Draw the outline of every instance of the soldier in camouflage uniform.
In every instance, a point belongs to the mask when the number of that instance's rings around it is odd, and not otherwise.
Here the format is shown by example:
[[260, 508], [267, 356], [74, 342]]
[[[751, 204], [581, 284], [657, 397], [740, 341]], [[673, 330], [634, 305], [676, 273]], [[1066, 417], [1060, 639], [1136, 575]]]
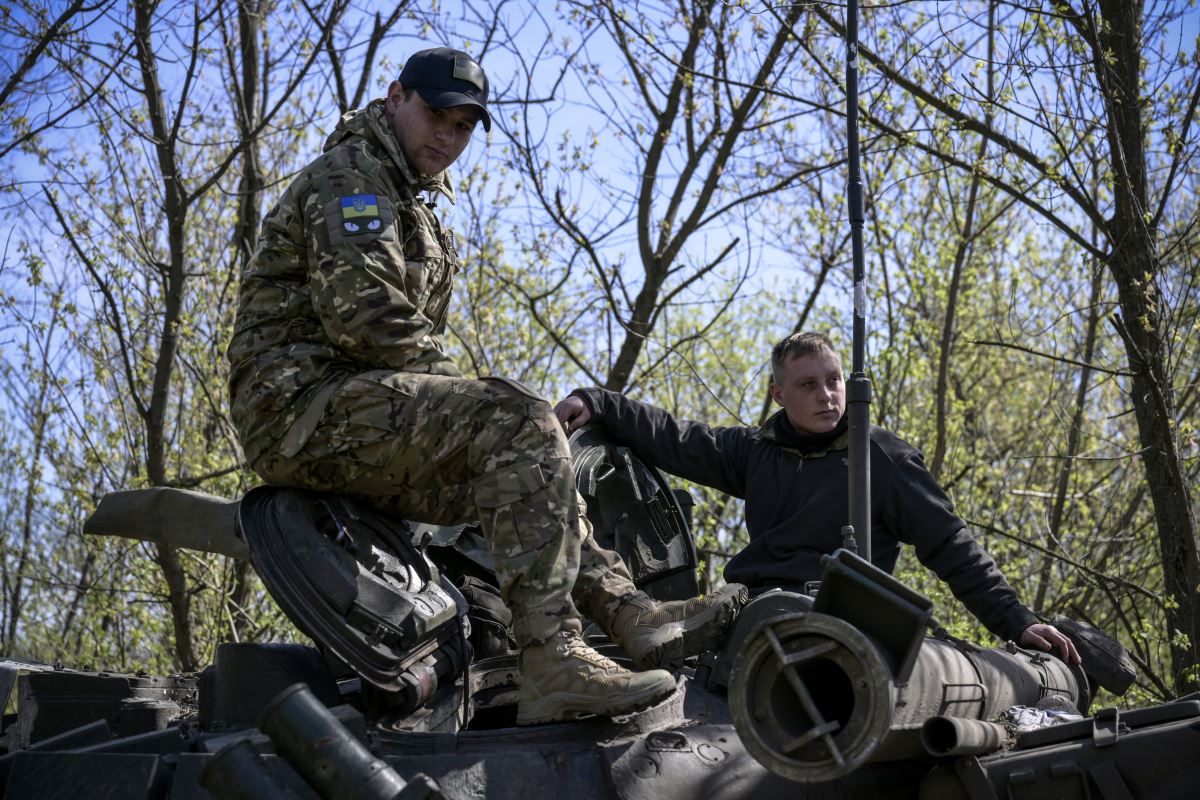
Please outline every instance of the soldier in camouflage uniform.
[[235, 330], [230, 346], [232, 410], [248, 463], [267, 482], [359, 496], [404, 518], [443, 525], [478, 519], [495, 560], [502, 596], [514, 614], [514, 636], [522, 649], [522, 685], [517, 719], [525, 724], [587, 713], [622, 713], [656, 701], [673, 691], [674, 681], [667, 671], [628, 672], [583, 643], [577, 606], [609, 632], [640, 666], [654, 666], [715, 645], [745, 597], [744, 587], [732, 586], [709, 598], [659, 604], [635, 589], [620, 557], [595, 545], [574, 484], [567, 441], [547, 401], [517, 382], [500, 378], [465, 379], [445, 353], [443, 334], [452, 281], [460, 267], [454, 237], [431, 210], [438, 196], [455, 200], [446, 169], [463, 152], [478, 121], [490, 130], [487, 79], [480, 66], [462, 51], [439, 48], [414, 54], [384, 98], [343, 117], [318, 158], [304, 168], [264, 221], [256, 252], [243, 277]]

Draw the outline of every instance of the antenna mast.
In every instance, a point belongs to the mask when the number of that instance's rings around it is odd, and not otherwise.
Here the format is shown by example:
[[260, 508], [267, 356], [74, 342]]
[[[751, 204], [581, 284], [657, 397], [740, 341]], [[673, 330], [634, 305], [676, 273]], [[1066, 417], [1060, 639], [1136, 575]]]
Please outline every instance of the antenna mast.
[[849, 173], [847, 198], [852, 237], [853, 293], [852, 370], [846, 385], [849, 438], [849, 518], [861, 557], [871, 562], [870, 437], [871, 384], [865, 373], [866, 308], [867, 302], [863, 230], [864, 216], [858, 126], [858, 0], [849, 0], [847, 7], [846, 36], [846, 68], [847, 128]]

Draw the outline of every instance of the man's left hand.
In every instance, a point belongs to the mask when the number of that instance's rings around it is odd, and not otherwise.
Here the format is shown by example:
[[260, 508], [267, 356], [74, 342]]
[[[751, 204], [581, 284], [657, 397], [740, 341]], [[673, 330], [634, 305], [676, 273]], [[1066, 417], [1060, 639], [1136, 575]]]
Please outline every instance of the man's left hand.
[[1082, 661], [1074, 645], [1069, 638], [1052, 625], [1045, 623], [1033, 623], [1022, 632], [1018, 644], [1029, 648], [1047, 651], [1057, 650], [1061, 659], [1072, 664], [1081, 665]]

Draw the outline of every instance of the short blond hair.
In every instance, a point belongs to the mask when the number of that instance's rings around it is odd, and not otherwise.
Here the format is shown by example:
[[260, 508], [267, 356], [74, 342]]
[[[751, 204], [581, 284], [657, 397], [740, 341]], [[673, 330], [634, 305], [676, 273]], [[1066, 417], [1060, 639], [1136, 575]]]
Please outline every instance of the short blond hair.
[[788, 359], [818, 354], [824, 349], [836, 354], [831, 340], [826, 334], [818, 332], [797, 332], [784, 338], [774, 345], [771, 355], [772, 380], [777, 384], [780, 380], [780, 372], [783, 365]]

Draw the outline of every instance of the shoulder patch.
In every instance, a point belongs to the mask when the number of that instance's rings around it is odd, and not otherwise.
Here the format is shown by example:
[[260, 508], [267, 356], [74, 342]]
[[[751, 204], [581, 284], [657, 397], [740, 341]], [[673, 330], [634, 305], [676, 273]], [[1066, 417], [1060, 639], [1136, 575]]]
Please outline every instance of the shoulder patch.
[[337, 196], [325, 202], [323, 211], [330, 241], [334, 245], [366, 242], [375, 239], [390, 241], [395, 240], [395, 233], [392, 229], [395, 217], [391, 202], [386, 195], [358, 194]]
[[378, 201], [376, 195], [353, 195], [340, 198], [342, 234], [346, 236], [362, 235], [371, 232], [378, 232], [382, 225]]

